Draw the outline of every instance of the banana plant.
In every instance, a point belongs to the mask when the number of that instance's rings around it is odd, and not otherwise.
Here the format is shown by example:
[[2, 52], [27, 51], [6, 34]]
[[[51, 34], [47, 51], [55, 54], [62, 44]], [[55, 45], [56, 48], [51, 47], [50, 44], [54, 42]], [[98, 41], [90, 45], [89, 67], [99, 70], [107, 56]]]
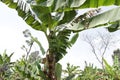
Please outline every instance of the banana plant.
[[[108, 12], [106, 12], [100, 13], [100, 8], [97, 7], [104, 6], [115, 5], [119, 6], [120, 4], [119, 0], [78, 0], [0, 0], [1, 2], [5, 3], [9, 7], [15, 9], [18, 13], [19, 16], [30, 26], [34, 29], [44, 32], [45, 35], [48, 41], [49, 47], [45, 54], [44, 52], [43, 54], [47, 56], [44, 58], [45, 62], [43, 63], [44, 65], [45, 66], [43, 71], [46, 78], [46, 79], [55, 80], [57, 79], [55, 71], [56, 70], [55, 67], [59, 60], [62, 59], [67, 52], [66, 49], [69, 48], [74, 44], [78, 37], [78, 33], [77, 32], [79, 32], [82, 30], [90, 28], [109, 23], [113, 23], [120, 20], [117, 13], [119, 13], [119, 8], [116, 8], [116, 10], [112, 10]], [[76, 12], [80, 9], [84, 9], [87, 8], [99, 8], [87, 12], [77, 17], [76, 17], [78, 13]], [[112, 15], [106, 22], [102, 21], [105, 19], [104, 17], [106, 14], [111, 15], [114, 11], [116, 15], [112, 18]], [[73, 33], [75, 34], [71, 40], [70, 39], [70, 35], [73, 31], [77, 33]], [[98, 21], [101, 20], [102, 17], [103, 18], [101, 22]], [[114, 20], [113, 20], [114, 18], [118, 18]], [[41, 44], [40, 46], [42, 46]], [[115, 27], [116, 29], [116, 26]]]

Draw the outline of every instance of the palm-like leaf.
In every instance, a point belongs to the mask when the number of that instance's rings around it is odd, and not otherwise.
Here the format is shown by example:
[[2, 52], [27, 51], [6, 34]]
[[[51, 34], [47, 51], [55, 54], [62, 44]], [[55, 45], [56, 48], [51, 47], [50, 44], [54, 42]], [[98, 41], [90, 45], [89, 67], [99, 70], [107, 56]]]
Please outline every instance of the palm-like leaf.
[[[57, 62], [68, 52], [66, 51], [67, 47], [69, 47], [72, 45], [69, 43], [69, 39], [71, 32], [72, 31], [67, 30], [63, 30], [61, 31], [57, 34], [54, 34], [54, 33], [50, 35], [49, 36], [49, 41], [48, 39], [49, 43], [49, 48], [51, 52], [55, 53], [56, 57], [55, 55], [56, 61]], [[52, 33], [52, 32], [51, 31], [51, 33]]]
[[33, 13], [35, 12], [32, 11], [30, 6], [28, 6], [30, 5], [25, 2], [21, 0], [19, 0], [16, 2], [13, 1], [15, 0], [1, 0], [2, 2], [6, 4], [11, 8], [16, 9], [16, 11], [17, 11], [19, 16], [22, 18], [23, 18], [24, 21], [29, 25], [34, 28], [34, 29], [43, 31], [44, 30], [41, 25], [42, 25], [35, 15], [37, 15]]

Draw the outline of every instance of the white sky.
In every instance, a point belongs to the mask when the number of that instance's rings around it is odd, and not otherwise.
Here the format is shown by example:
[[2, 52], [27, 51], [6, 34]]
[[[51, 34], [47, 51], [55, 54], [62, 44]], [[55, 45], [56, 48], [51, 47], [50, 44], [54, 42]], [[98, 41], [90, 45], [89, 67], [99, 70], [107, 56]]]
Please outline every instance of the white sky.
[[[1, 3], [0, 4], [0, 12], [1, 10], [0, 15], [0, 53], [1, 53], [6, 49], [8, 54], [12, 53], [13, 51], [14, 53], [14, 54], [12, 58], [13, 61], [20, 58], [24, 53], [23, 49], [22, 51], [21, 48], [21, 47], [24, 43], [25, 45], [25, 39], [22, 33], [25, 29], [30, 29], [30, 30], [34, 36], [39, 37], [39, 39], [46, 50], [47, 50], [48, 46], [47, 48], [47, 40], [46, 42], [45, 37], [43, 33], [38, 31], [34, 30], [31, 28], [18, 16], [16, 11], [7, 7], [7, 6]], [[59, 62], [63, 64], [63, 66], [66, 66], [66, 63], [69, 62], [72, 64], [77, 65], [79, 65], [82, 69], [84, 66], [84, 61], [87, 61], [89, 63], [94, 63], [94, 65], [100, 67], [100, 65], [93, 54], [91, 53], [90, 48], [88, 45], [88, 44], [81, 40], [80, 36], [79, 38], [74, 46], [69, 50], [68, 49], [68, 54]], [[106, 59], [107, 59], [110, 64], [112, 60], [111, 57], [112, 52], [108, 53], [110, 54], [107, 53]], [[85, 32], [81, 32], [82, 35]], [[116, 46], [115, 47], [116, 49]]]

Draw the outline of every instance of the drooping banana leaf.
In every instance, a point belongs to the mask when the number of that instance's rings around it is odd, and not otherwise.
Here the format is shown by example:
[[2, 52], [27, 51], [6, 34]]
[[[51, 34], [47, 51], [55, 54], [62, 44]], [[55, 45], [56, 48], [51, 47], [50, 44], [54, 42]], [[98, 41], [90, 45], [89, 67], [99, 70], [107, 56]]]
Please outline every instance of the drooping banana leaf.
[[118, 26], [120, 25], [116, 23], [119, 21], [120, 21], [120, 7], [115, 7], [115, 8], [108, 10], [104, 12], [99, 13], [96, 15], [95, 16], [93, 12], [93, 15], [91, 12], [92, 16], [90, 17], [86, 17], [91, 15], [88, 15], [89, 10], [88, 12], [84, 14], [79, 16], [79, 20], [78, 17], [73, 20], [73, 21], [66, 25], [67, 26], [69, 30], [84, 30], [86, 28], [90, 28], [99, 27], [100, 25], [100, 27], [104, 25], [110, 24], [117, 24], [116, 27], [115, 27], [115, 25], [113, 27], [111, 26], [108, 27], [114, 28], [116, 28]]
[[31, 9], [29, 5], [29, 3], [28, 5], [25, 1], [21, 0], [13, 1], [15, 0], [0, 0], [2, 2], [6, 4], [7, 6], [8, 4], [8, 8], [9, 7], [16, 10], [17, 11], [19, 16], [29, 25], [33, 28], [37, 30], [41, 30], [41, 31], [45, 30], [40, 22], [37, 17], [38, 16], [34, 16], [36, 15]]

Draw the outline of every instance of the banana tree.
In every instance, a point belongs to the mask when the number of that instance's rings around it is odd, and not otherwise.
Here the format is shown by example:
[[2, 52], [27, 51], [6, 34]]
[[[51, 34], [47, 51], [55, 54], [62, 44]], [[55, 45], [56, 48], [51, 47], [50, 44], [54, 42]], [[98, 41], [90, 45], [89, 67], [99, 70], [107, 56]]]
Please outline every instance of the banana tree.
[[[34, 29], [44, 32], [44, 34], [45, 34], [49, 44], [49, 48], [47, 52], [42, 51], [42, 54], [47, 56], [44, 59], [44, 67], [45, 65], [43, 72], [46, 78], [46, 79], [53, 80], [58, 80], [55, 69], [56, 70], [61, 68], [60, 64], [57, 69], [56, 67], [55, 67], [60, 59], [62, 59], [65, 54], [67, 53], [66, 49], [70, 47], [71, 47], [72, 44], [74, 44], [78, 37], [78, 32], [85, 29], [92, 28], [98, 26], [104, 25], [108, 23], [113, 24], [117, 24], [112, 27], [113, 28], [118, 28], [119, 20], [119, 7], [116, 8], [108, 11], [104, 12], [101, 13], [101, 9], [97, 7], [102, 6], [116, 5], [118, 6], [120, 5], [120, 1], [118, 0], [76, 0], [0, 0], [1, 2], [5, 3], [9, 7], [15, 9], [18, 13], [19, 16], [30, 26]], [[84, 9], [87, 8], [97, 8], [99, 9], [94, 9], [87, 12], [77, 17], [76, 17], [78, 13], [76, 12], [80, 9]], [[76, 32], [72, 39], [70, 41], [70, 36], [71, 32]], [[109, 15], [110, 17], [105, 18], [106, 15]], [[109, 30], [111, 30], [111, 26], [113, 25], [108, 25], [110, 26]], [[39, 42], [40, 48], [42, 47]], [[113, 14], [114, 12], [114, 16]]]

